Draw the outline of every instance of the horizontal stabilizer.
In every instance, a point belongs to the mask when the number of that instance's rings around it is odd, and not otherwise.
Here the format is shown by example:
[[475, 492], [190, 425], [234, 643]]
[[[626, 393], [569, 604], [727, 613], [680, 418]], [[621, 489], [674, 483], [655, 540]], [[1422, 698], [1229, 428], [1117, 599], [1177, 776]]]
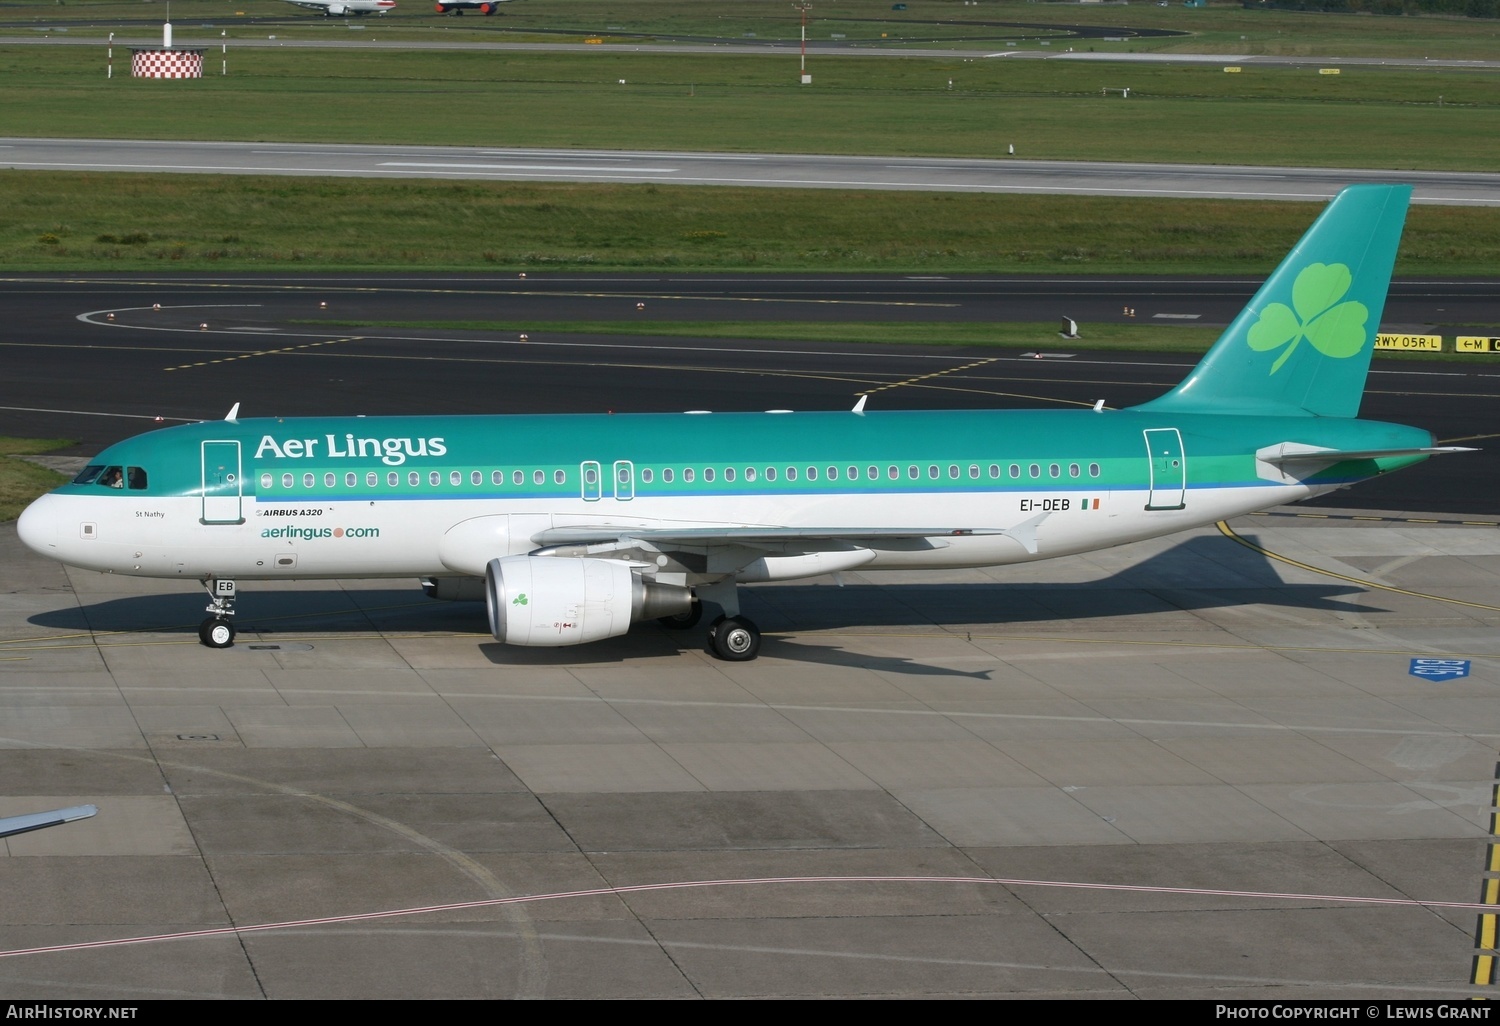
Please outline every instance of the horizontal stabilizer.
[[1287, 442], [1267, 447], [1257, 451], [1255, 456], [1261, 461], [1277, 465], [1294, 464], [1329, 464], [1350, 460], [1427, 456], [1453, 453], [1478, 451], [1469, 447], [1447, 446], [1355, 449], [1337, 449], [1312, 446]]

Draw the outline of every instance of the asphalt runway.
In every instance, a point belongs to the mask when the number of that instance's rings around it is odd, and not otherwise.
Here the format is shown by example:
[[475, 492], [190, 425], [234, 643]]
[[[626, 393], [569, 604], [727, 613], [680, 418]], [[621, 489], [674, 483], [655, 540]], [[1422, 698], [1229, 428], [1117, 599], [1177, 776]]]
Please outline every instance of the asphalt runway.
[[[164, 277], [154, 280], [36, 275], [0, 280], [8, 321], [0, 340], [9, 371], [0, 385], [0, 434], [77, 439], [80, 456], [155, 424], [221, 417], [237, 401], [246, 415], [619, 412], [849, 408], [866, 391], [873, 406], [893, 408], [1040, 408], [1105, 402], [1115, 408], [1141, 403], [1172, 388], [1195, 361], [1189, 354], [1095, 354], [1043, 332], [1032, 351], [607, 335], [581, 336], [526, 329], [531, 320], [839, 321], [1080, 322], [1120, 322], [1129, 306], [1139, 323], [1220, 325], [1240, 309], [1258, 283], [1242, 280], [652, 276]], [[1446, 458], [1315, 501], [1317, 506], [1485, 515], [1496, 512], [1492, 491], [1474, 483], [1500, 479], [1500, 454], [1493, 415], [1500, 379], [1494, 358], [1479, 356], [1471, 363], [1376, 359], [1362, 415], [1426, 427], [1446, 443], [1476, 446], [1479, 452]], [[1383, 320], [1389, 330], [1500, 323], [1495, 284], [1483, 281], [1396, 283]], [[376, 328], [318, 322], [436, 322], [446, 320], [499, 321], [516, 328], [492, 333], [431, 328]]]
[[785, 154], [524, 149], [517, 148], [113, 140], [0, 138], [0, 167], [27, 170], [178, 173], [642, 183], [776, 187], [943, 191], [1303, 201], [1327, 200], [1348, 184], [1397, 181], [1414, 185], [1413, 202], [1471, 206], [1500, 205], [1500, 174], [1486, 173], [1079, 162]]
[[[1010, 49], [1007, 40], [1027, 40], [1024, 32], [994, 36], [998, 50], [913, 45], [891, 46], [872, 40], [806, 41], [806, 54], [814, 59], [867, 57], [960, 60], [985, 59], [1087, 61], [1108, 63], [1250, 65], [1277, 67], [1350, 67], [1488, 71], [1500, 68], [1500, 61], [1485, 59], [1261, 55], [1249, 54], [1089, 52], [1058, 45], [1055, 49]], [[372, 38], [313, 39], [241, 38], [230, 41], [231, 47], [419, 51], [524, 51], [587, 54], [628, 53], [686, 54], [790, 55], [801, 53], [800, 41], [708, 40], [654, 43], [501, 42], [484, 40], [383, 40]], [[73, 34], [74, 26], [59, 25], [48, 35], [0, 36], [0, 45], [61, 46], [154, 45], [159, 36], [140, 28], [140, 18], [117, 21], [135, 35], [117, 34], [114, 39]], [[194, 31], [218, 27], [210, 24], [193, 26], [177, 25], [176, 45], [210, 48], [222, 45], [225, 39], [215, 35], [194, 36]], [[476, 34], [508, 31], [503, 21], [465, 22], [464, 29]], [[306, 18], [251, 18], [239, 23], [268, 26], [306, 24]], [[1090, 33], [1145, 34], [1145, 30], [1116, 30], [1095, 26], [1079, 28]], [[32, 32], [46, 32], [50, 27], [27, 23]], [[0, 22], [0, 30], [12, 31], [20, 26]], [[353, 27], [378, 27], [381, 23], [372, 20]], [[81, 28], [97, 32], [101, 26], [93, 24]], [[590, 35], [578, 32], [558, 34]]]
[[[872, 574], [745, 589], [745, 609], [766, 631], [758, 661], [724, 664], [701, 652], [701, 638], [652, 627], [574, 650], [508, 650], [484, 634], [482, 605], [425, 600], [413, 581], [277, 582], [241, 594], [237, 646], [213, 652], [195, 642], [204, 598], [185, 585], [65, 570], [22, 549], [9, 524], [0, 533], [0, 816], [94, 803], [98, 816], [0, 842], [0, 999], [946, 997], [1453, 1000], [1493, 995], [1475, 981], [1499, 907], [1481, 901], [1500, 857], [1491, 821], [1500, 728], [1500, 532], [1487, 453], [1435, 461], [1342, 497], [1350, 505], [1411, 479], [1398, 514], [1289, 508], [1157, 541], [1026, 566], [936, 574]], [[0, 433], [112, 439], [175, 420], [219, 417], [237, 400], [246, 413], [845, 408], [862, 391], [879, 407], [1136, 403], [1175, 383], [1189, 357], [1073, 355], [1051, 338], [1041, 360], [1015, 352], [690, 339], [342, 328], [317, 319], [808, 319], [1045, 320], [1058, 305], [1227, 317], [1253, 283], [659, 277], [7, 279]], [[1495, 366], [1379, 361], [1365, 412], [1472, 434], [1493, 430]], [[1402, 283], [1390, 309], [1425, 324], [1441, 311], [1494, 320], [1487, 283]], [[1417, 675], [1419, 658], [1464, 661], [1467, 677]]]

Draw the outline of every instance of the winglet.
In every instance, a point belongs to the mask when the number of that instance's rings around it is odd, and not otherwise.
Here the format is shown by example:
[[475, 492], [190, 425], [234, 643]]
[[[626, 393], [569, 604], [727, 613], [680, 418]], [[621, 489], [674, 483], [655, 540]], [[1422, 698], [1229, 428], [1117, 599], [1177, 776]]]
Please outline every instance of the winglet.
[[224, 420], [228, 422], [237, 422], [238, 415], [241, 403], [236, 402], [225, 417]]
[[865, 408], [866, 403], [869, 397], [868, 393], [861, 394], [858, 400], [852, 410], [855, 413], [863, 413]]

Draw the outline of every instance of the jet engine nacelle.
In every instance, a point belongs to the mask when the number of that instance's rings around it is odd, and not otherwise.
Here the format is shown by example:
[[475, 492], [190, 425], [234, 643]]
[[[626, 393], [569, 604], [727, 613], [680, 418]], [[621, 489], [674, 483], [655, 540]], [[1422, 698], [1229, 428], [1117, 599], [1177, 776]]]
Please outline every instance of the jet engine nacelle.
[[327, 16], [342, 16], [346, 14], [348, 10], [347, 5], [335, 3], [329, 5], [326, 9]]
[[687, 614], [692, 609], [693, 597], [689, 588], [647, 582], [624, 560], [543, 556], [513, 556], [491, 560], [486, 569], [486, 600], [492, 633], [499, 642], [520, 646], [555, 647], [580, 644], [623, 635], [636, 620]]

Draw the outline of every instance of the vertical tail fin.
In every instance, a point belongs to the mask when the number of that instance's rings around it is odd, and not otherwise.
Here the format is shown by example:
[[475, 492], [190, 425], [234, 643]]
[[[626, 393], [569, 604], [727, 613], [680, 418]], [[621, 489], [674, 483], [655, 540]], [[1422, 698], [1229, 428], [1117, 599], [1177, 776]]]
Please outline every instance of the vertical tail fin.
[[1357, 415], [1412, 189], [1402, 185], [1357, 185], [1343, 188], [1194, 369], [1173, 391], [1138, 408], [1162, 412], [1227, 413], [1353, 417]]

